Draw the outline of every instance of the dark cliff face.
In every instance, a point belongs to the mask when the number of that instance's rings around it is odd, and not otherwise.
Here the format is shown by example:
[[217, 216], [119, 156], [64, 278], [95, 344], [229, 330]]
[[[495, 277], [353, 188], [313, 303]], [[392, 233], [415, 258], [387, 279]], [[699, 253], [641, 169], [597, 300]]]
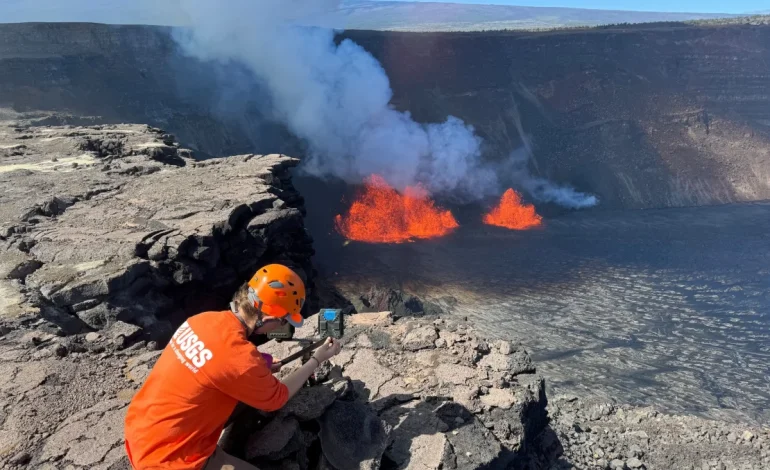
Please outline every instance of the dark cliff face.
[[79, 116], [98, 117], [98, 123], [148, 123], [174, 132], [185, 145], [201, 152], [217, 155], [229, 155], [247, 152], [253, 148], [272, 148], [278, 153], [298, 154], [296, 143], [281, 126], [268, 122], [263, 115], [264, 100], [251, 79], [243, 79], [244, 71], [236, 66], [211, 66], [185, 56], [173, 39], [169, 28], [149, 26], [118, 26], [95, 24], [65, 24], [31, 23], [0, 25], [0, 108], [10, 108], [17, 112], [54, 111], [63, 114], [55, 119], [44, 120], [39, 124], [93, 124], [93, 120], [77, 120]]
[[417, 120], [434, 121], [452, 113], [473, 124], [488, 144], [492, 155], [499, 158], [528, 142], [533, 151], [532, 172], [599, 194], [605, 207], [657, 207], [710, 204], [770, 198], [767, 166], [770, 161], [770, 64], [770, 27], [697, 28], [668, 26], [651, 29], [597, 30], [558, 33], [414, 34], [351, 32], [347, 36], [379, 57], [391, 80], [398, 107], [411, 110]]
[[[440, 121], [450, 114], [463, 118], [485, 139], [487, 157], [504, 162], [512, 151], [529, 146], [533, 155], [530, 166], [531, 173], [599, 195], [602, 208], [640, 208], [697, 205], [769, 199], [770, 191], [770, 26], [703, 27], [659, 25], [645, 27], [540, 33], [448, 33], [426, 34], [351, 31], [340, 37], [353, 39], [377, 57], [390, 77], [397, 109], [410, 110], [418, 121]], [[199, 150], [220, 155], [250, 151], [301, 154], [303, 146], [281, 126], [269, 121], [269, 101], [243, 69], [213, 67], [183, 56], [165, 28], [71, 24], [1, 25], [0, 31], [0, 106], [20, 111], [52, 110], [97, 117], [110, 122], [147, 122], [175, 132], [182, 142]]]

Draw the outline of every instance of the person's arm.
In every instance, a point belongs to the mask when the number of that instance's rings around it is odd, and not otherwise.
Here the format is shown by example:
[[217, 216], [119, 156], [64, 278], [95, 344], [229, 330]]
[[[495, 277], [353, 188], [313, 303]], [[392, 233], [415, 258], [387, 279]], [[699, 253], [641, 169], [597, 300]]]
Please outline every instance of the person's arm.
[[293, 397], [302, 387], [311, 376], [317, 367], [322, 363], [328, 360], [339, 353], [342, 346], [340, 342], [330, 337], [325, 343], [316, 350], [310, 360], [294, 371], [281, 381], [288, 389], [289, 398]]

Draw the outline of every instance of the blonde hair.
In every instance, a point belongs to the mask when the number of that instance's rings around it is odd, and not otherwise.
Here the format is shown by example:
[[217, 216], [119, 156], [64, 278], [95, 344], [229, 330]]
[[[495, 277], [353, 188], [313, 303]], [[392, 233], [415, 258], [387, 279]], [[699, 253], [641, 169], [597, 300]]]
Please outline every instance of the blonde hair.
[[247, 281], [236, 291], [232, 298], [232, 301], [236, 306], [239, 312], [243, 316], [244, 320], [261, 319], [262, 316], [260, 311], [252, 304], [248, 297], [248, 293], [249, 287]]

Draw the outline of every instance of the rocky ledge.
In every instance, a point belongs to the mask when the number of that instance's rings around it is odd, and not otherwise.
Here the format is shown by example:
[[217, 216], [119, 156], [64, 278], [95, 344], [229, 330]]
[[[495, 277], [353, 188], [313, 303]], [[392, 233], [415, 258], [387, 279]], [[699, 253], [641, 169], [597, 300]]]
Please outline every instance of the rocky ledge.
[[[429, 317], [403, 317], [396, 320], [390, 312], [350, 315], [342, 352], [316, 374], [318, 385], [305, 389], [283, 410], [269, 417], [253, 412], [236, 421], [229, 450], [257, 464], [258, 468], [335, 468], [341, 470], [365, 468], [418, 469], [487, 468], [539, 468], [539, 439], [547, 427], [545, 385], [524, 348], [502, 341], [491, 344], [481, 338], [463, 321]], [[272, 341], [259, 348], [277, 357], [285, 357], [300, 347], [296, 343]], [[307, 324], [296, 336], [314, 337], [317, 323], [312, 316]]]
[[18, 123], [6, 123], [0, 130], [0, 321], [6, 330], [26, 320], [46, 319], [47, 333], [73, 335], [101, 332], [125, 347], [136, 339], [163, 341], [177, 320], [208, 305], [219, 304], [261, 264], [280, 261], [292, 266], [307, 279], [312, 293], [312, 241], [303, 226], [303, 200], [292, 186], [289, 171], [299, 161], [282, 155], [246, 155], [199, 161], [164, 131], [141, 125], [121, 125], [78, 127], [31, 127]]

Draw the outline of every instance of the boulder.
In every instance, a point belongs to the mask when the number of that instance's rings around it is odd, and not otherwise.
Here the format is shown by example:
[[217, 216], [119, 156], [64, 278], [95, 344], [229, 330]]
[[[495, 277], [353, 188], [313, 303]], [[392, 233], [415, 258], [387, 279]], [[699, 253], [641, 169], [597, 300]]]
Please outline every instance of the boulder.
[[319, 385], [320, 386], [307, 387], [303, 388], [293, 397], [289, 401], [284, 408], [281, 409], [281, 413], [291, 416], [300, 421], [306, 421], [319, 418], [323, 413], [336, 399], [337, 395], [333, 389], [329, 386]]
[[108, 330], [107, 334], [111, 339], [115, 340], [121, 337], [127, 340], [131, 340], [140, 334], [143, 328], [121, 321], [117, 321], [112, 324]]
[[356, 470], [369, 468], [374, 469], [379, 467], [380, 460], [388, 442], [389, 429], [373, 411], [365, 403], [344, 401], [336, 401], [326, 412], [320, 420], [321, 424], [321, 431], [319, 435], [323, 454], [332, 466], [338, 470]]
[[257, 457], [263, 457], [280, 452], [284, 449], [295, 434], [299, 433], [299, 422], [292, 417], [286, 416], [278, 417], [268, 422], [266, 426], [250, 436], [246, 445], [245, 454], [247, 460], [251, 460]]
[[446, 437], [454, 450], [457, 468], [506, 468], [513, 458], [512, 453], [504, 449], [498, 440], [476, 416], [457, 403], [447, 402], [436, 409], [435, 413], [449, 428]]
[[113, 345], [119, 349], [126, 347], [134, 338], [141, 334], [143, 328], [121, 321], [116, 321], [109, 329], [107, 333], [108, 337], [110, 337]]
[[439, 315], [444, 313], [444, 310], [438, 305], [429, 301], [425, 301], [413, 295], [402, 291], [380, 286], [373, 286], [369, 291], [353, 300], [353, 304], [358, 312], [375, 312], [388, 311], [392, 313], [393, 318], [427, 315]]
[[503, 409], [510, 409], [516, 401], [513, 393], [509, 390], [495, 388], [491, 388], [486, 394], [481, 396], [480, 400], [483, 405], [490, 407], [497, 407]]
[[479, 362], [479, 366], [489, 368], [494, 371], [505, 372], [513, 376], [524, 373], [534, 373], [536, 369], [532, 362], [528, 353], [522, 349], [518, 349], [509, 355], [494, 351], [481, 358]]
[[405, 336], [402, 342], [404, 348], [410, 351], [415, 351], [423, 349], [434, 348], [436, 339], [438, 338], [438, 334], [433, 326], [422, 326], [409, 331]]
[[99, 330], [114, 322], [117, 317], [117, 312], [104, 303], [99, 303], [95, 307], [76, 312], [76, 316], [91, 329]]
[[90, 343], [100, 341], [102, 337], [101, 335], [95, 332], [90, 332], [85, 335], [85, 340]]

